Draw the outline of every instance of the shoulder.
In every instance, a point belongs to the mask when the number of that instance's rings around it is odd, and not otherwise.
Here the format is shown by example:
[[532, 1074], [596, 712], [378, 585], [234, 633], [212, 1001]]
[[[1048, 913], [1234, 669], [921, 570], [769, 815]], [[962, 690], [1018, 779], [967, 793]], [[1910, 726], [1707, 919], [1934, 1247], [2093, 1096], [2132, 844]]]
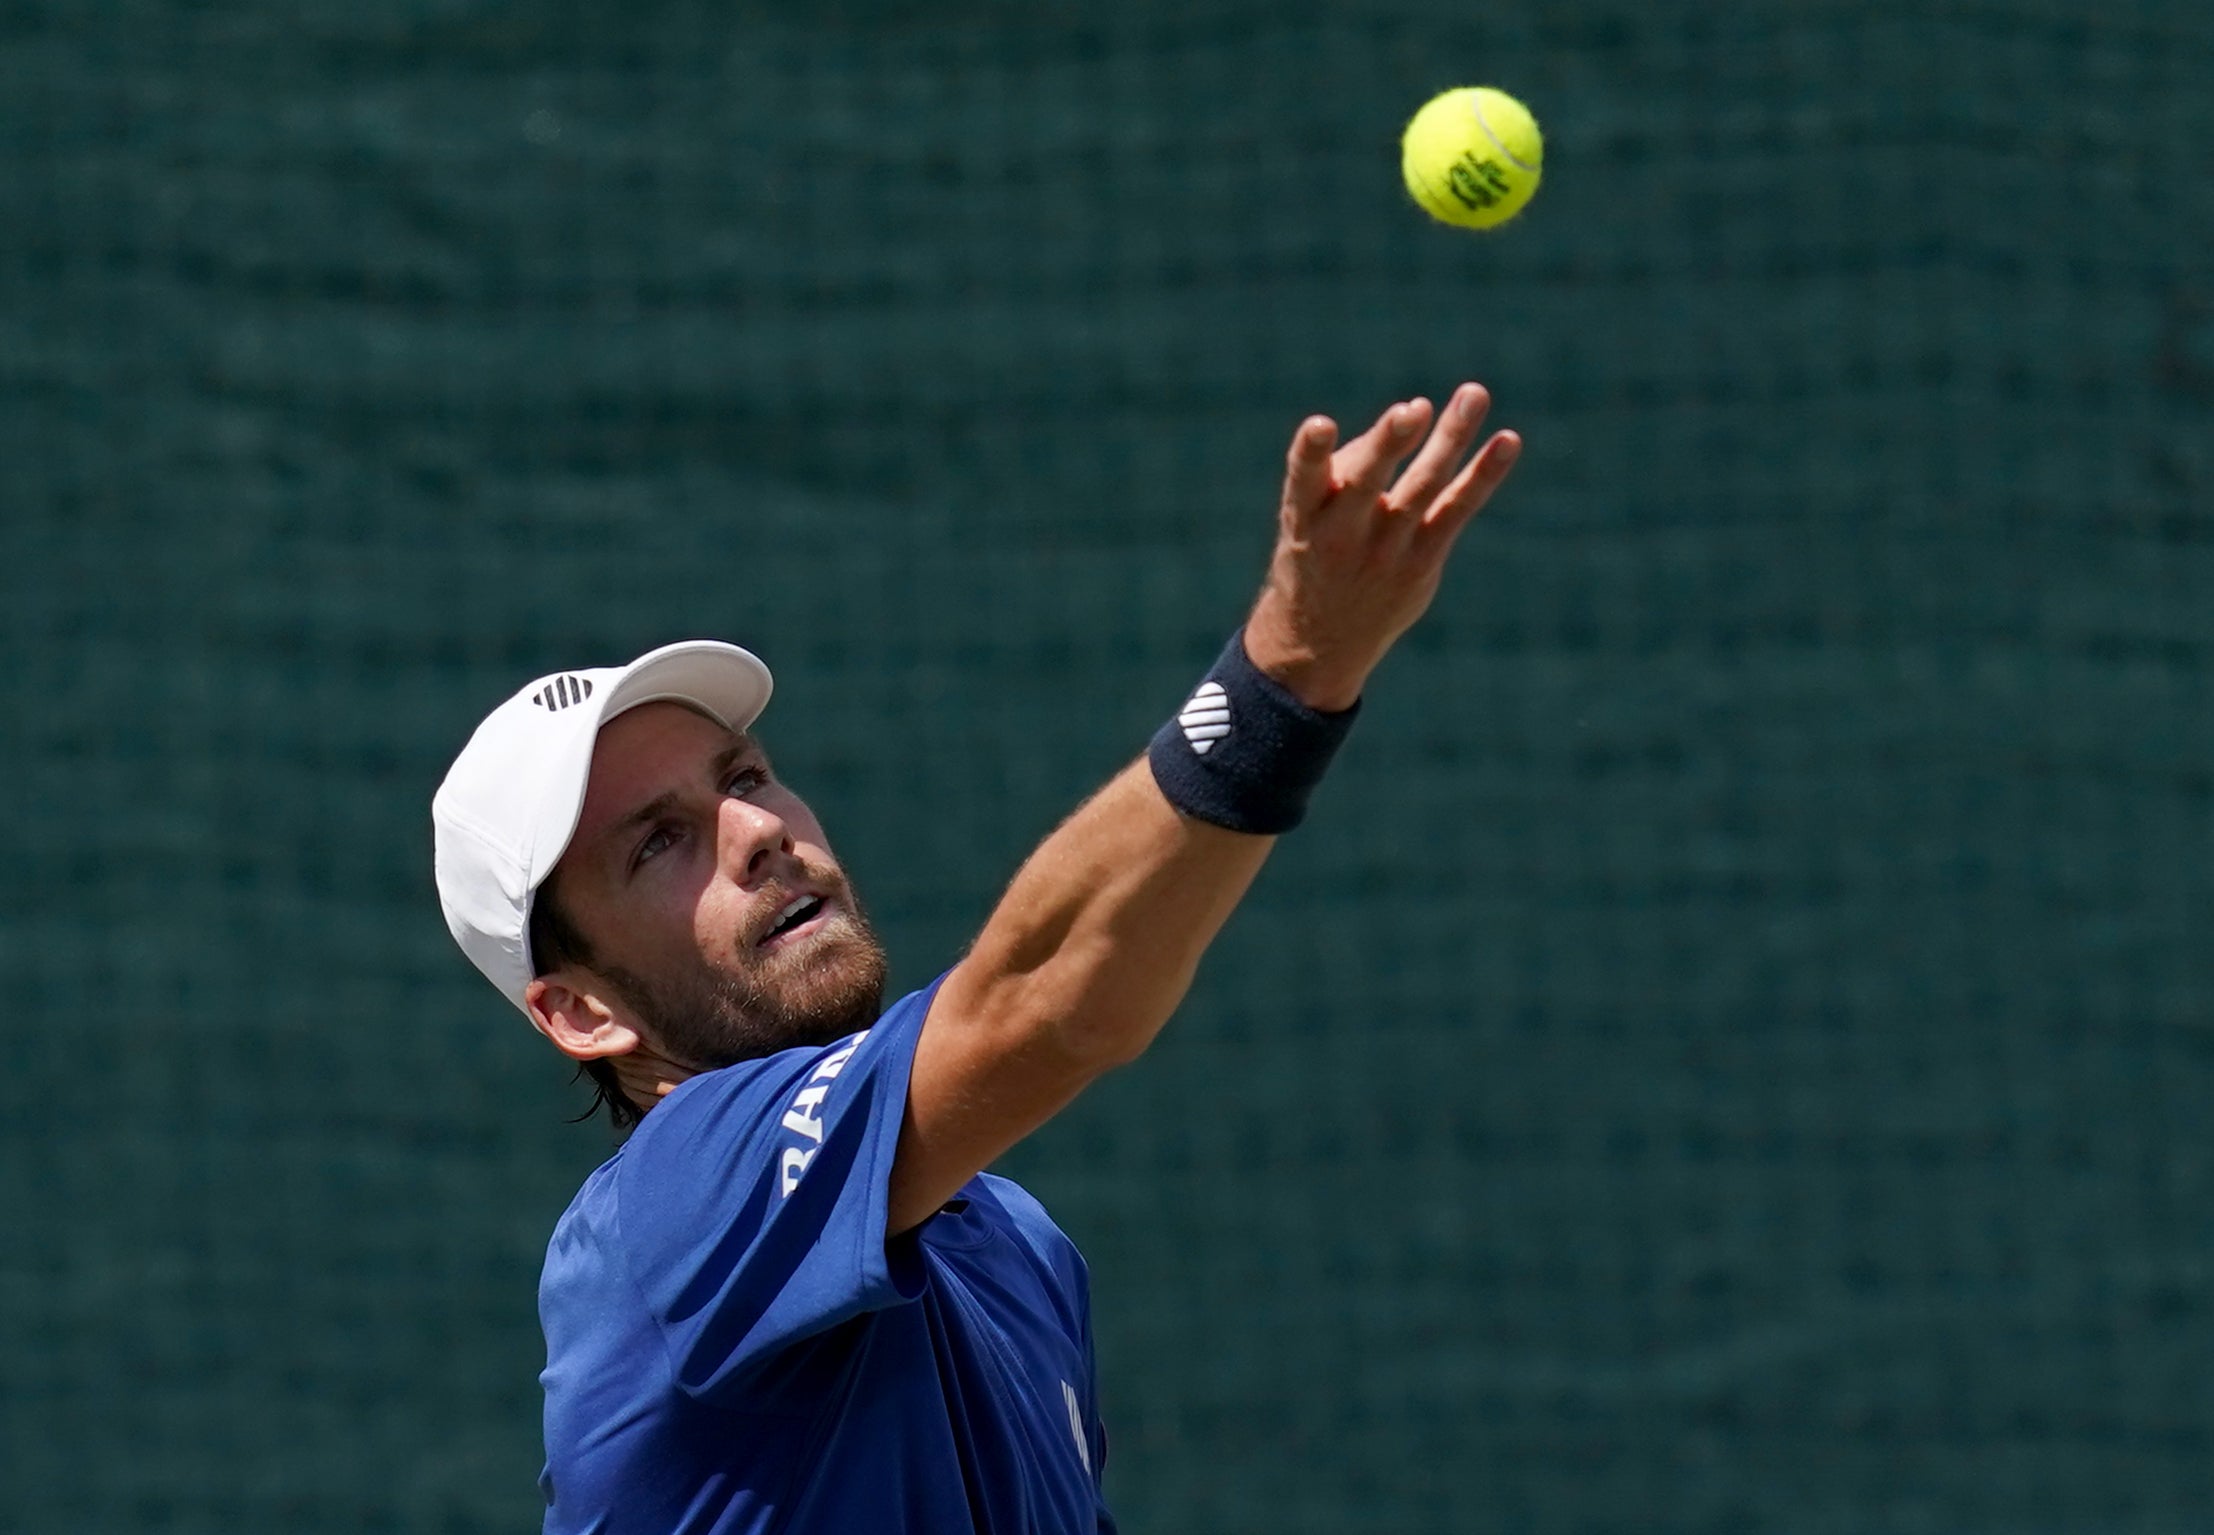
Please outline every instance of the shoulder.
[[866, 1138], [874, 1125], [895, 1134], [905, 1101], [907, 1070], [934, 985], [888, 1008], [870, 1028], [824, 1045], [799, 1047], [699, 1074], [678, 1085], [647, 1113], [624, 1147], [611, 1196], [619, 1198], [628, 1235], [636, 1240], [670, 1219], [687, 1228], [711, 1208], [727, 1218], [793, 1193], [799, 1177], [832, 1140]]
[[697, 1074], [674, 1088], [644, 1118], [626, 1145], [634, 1162], [652, 1162], [697, 1148], [700, 1143], [786, 1113], [795, 1097], [806, 1088], [865, 1077], [881, 1066], [897, 1065], [902, 1076], [937, 982], [901, 999], [886, 1010], [871, 1027], [825, 1045], [799, 1047]]
[[825, 1048], [798, 1048], [700, 1073], [677, 1085], [647, 1112], [625, 1145], [627, 1169], [697, 1150], [702, 1142], [739, 1132], [774, 1108], [779, 1110], [789, 1095], [825, 1059], [849, 1055], [866, 1036], [865, 1031]]

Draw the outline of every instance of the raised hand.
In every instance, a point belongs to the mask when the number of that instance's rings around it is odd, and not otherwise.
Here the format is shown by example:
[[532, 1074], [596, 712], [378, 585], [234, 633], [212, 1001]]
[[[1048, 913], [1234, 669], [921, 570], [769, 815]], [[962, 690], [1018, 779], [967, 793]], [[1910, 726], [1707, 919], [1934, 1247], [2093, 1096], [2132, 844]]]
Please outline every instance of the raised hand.
[[1253, 662], [1312, 707], [1330, 712], [1352, 706], [1376, 663], [1430, 605], [1455, 538], [1503, 482], [1521, 450], [1521, 439], [1510, 430], [1495, 433], [1463, 463], [1490, 406], [1484, 387], [1466, 382], [1453, 393], [1425, 442], [1433, 407], [1422, 398], [1391, 406], [1363, 435], [1338, 447], [1336, 423], [1320, 415], [1302, 422], [1291, 443], [1279, 515], [1279, 532], [1266, 583], [1245, 628], [1246, 649]]

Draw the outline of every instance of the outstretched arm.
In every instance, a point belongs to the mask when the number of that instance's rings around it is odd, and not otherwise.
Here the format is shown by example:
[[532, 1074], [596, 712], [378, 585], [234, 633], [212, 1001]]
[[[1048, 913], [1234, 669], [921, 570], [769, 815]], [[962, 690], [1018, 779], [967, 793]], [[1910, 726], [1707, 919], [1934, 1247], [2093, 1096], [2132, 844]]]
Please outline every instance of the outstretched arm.
[[[1043, 842], [1018, 873], [971, 950], [941, 984], [917, 1043], [903, 1125], [891, 1180], [889, 1231], [920, 1224], [971, 1177], [1070, 1102], [1092, 1079], [1142, 1053], [1186, 993], [1201, 956], [1250, 884], [1275, 839], [1226, 830], [1178, 812], [1141, 758], [1119, 774]], [[1462, 385], [1434, 424], [1427, 400], [1394, 405], [1363, 435], [1339, 448], [1335, 425], [1321, 416], [1304, 421], [1291, 443], [1269, 576], [1242, 633], [1253, 664], [1312, 709], [1333, 712], [1352, 707], [1373, 667], [1430, 604], [1454, 539], [1504, 479], [1521, 447], [1514, 433], [1497, 433], [1469, 458], [1489, 402], [1480, 386]]]

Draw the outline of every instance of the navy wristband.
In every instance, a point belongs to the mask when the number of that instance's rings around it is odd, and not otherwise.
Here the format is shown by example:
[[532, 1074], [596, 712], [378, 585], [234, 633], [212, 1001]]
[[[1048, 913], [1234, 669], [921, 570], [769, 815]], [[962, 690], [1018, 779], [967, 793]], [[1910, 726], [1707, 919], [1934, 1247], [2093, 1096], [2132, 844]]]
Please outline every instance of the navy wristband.
[[1313, 710], [1256, 667], [1244, 651], [1241, 627], [1182, 709], [1156, 733], [1147, 752], [1153, 775], [1164, 796], [1181, 813], [1237, 832], [1273, 835], [1292, 829], [1303, 819], [1307, 802], [1359, 711], [1359, 703], [1336, 714]]

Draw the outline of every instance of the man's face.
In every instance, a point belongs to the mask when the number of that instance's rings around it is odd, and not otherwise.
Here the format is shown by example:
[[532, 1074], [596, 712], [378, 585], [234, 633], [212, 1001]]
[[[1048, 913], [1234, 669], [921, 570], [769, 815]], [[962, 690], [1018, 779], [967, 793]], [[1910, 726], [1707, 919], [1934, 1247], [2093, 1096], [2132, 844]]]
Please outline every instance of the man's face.
[[813, 815], [797, 796], [776, 780], [758, 744], [683, 706], [662, 701], [627, 711], [599, 732], [577, 829], [556, 870], [562, 909], [592, 950], [588, 969], [609, 983], [615, 1005], [627, 1007], [648, 1043], [680, 1065], [701, 1071], [798, 1045], [826, 1043], [872, 1024], [880, 1010], [885, 958]]

